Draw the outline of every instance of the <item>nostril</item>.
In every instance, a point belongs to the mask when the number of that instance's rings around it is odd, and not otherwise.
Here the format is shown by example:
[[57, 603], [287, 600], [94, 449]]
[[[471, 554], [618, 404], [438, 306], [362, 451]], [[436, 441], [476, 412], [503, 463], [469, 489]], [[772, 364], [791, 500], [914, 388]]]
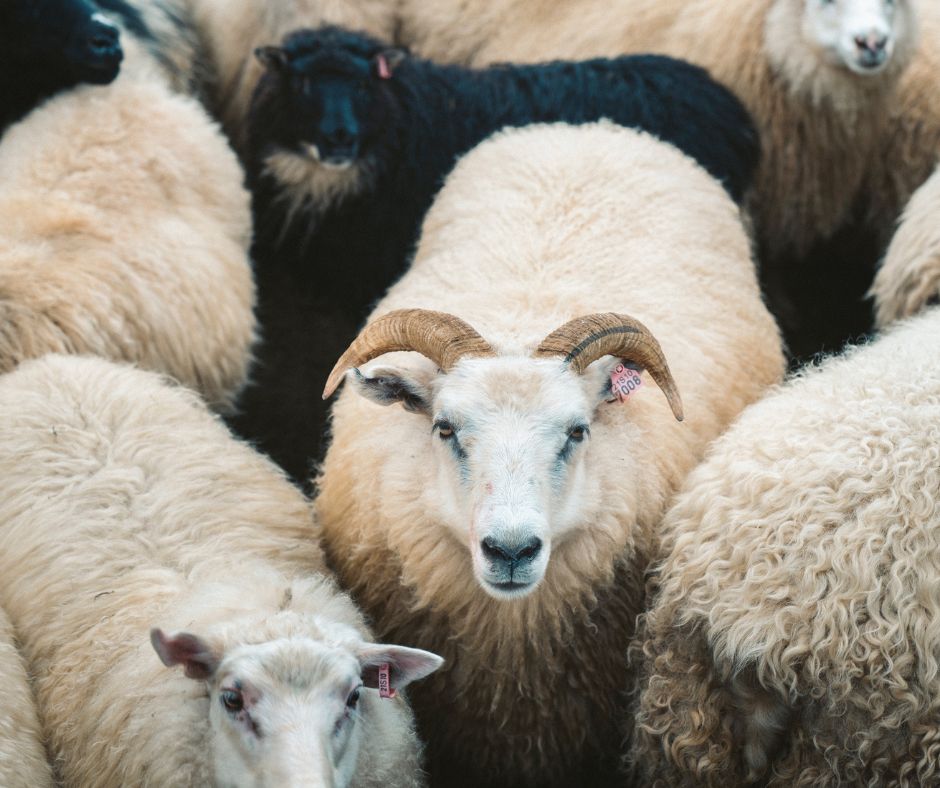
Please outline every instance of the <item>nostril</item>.
[[873, 37], [869, 39], [869, 48], [874, 52], [879, 52], [885, 49], [888, 39], [888, 38], [883, 36], [881, 37]]
[[481, 549], [485, 556], [491, 560], [509, 562], [513, 559], [496, 541], [489, 537], [485, 537], [481, 542]]
[[517, 552], [516, 560], [523, 561], [533, 560], [538, 554], [542, 547], [542, 542], [538, 537], [533, 537]]

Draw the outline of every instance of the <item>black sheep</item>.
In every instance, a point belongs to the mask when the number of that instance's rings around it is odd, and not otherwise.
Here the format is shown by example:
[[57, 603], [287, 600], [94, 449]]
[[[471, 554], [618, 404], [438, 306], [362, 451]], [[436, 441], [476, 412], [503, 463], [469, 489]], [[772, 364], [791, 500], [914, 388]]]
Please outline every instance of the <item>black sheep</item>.
[[233, 427], [264, 449], [298, 481], [309, 478], [309, 461], [320, 459], [326, 410], [318, 396], [331, 366], [355, 335], [370, 306], [404, 270], [423, 218], [443, 180], [460, 155], [502, 127], [547, 122], [585, 123], [603, 118], [651, 132], [695, 158], [740, 201], [760, 157], [757, 132], [740, 102], [699, 67], [660, 55], [471, 69], [433, 64], [362, 34], [333, 27], [291, 33], [280, 47], [265, 47], [256, 52], [267, 68], [256, 89], [248, 119], [248, 173], [254, 196], [256, 241], [254, 253], [263, 339], [252, 385], [244, 392]]
[[4, 0], [0, 5], [0, 131], [21, 118], [42, 101], [60, 91], [82, 83], [109, 84], [118, 75], [123, 54], [121, 48], [118, 27], [106, 18], [95, 4], [86, 0]]

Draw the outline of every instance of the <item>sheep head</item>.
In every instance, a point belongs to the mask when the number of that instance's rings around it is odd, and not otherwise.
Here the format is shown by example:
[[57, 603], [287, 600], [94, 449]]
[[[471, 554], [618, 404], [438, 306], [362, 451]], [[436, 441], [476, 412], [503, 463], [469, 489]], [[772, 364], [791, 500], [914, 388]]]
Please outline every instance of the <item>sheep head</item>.
[[241, 788], [305, 785], [344, 788], [354, 779], [360, 745], [362, 716], [369, 716], [369, 704], [401, 701], [378, 699], [379, 667], [388, 665], [389, 690], [394, 691], [437, 670], [444, 660], [430, 652], [397, 646], [366, 643], [350, 628], [330, 622], [331, 636], [323, 638], [295, 633], [269, 641], [241, 643], [226, 649], [213, 640], [185, 632], [168, 635], [158, 629], [151, 630], [151, 642], [162, 662], [168, 666], [182, 665], [187, 677], [208, 683], [210, 737], [215, 784]]
[[[431, 421], [429, 439], [440, 458], [437, 464], [445, 520], [469, 549], [475, 576], [485, 592], [499, 599], [521, 598], [534, 591], [546, 573], [553, 542], [562, 539], [579, 525], [588, 478], [587, 463], [592, 425], [597, 410], [612, 399], [611, 372], [622, 363], [647, 371], [664, 392], [676, 419], [682, 420], [681, 400], [659, 343], [638, 320], [611, 312], [577, 318], [548, 335], [531, 355], [499, 355], [470, 325], [452, 315], [424, 310], [399, 310], [383, 316], [365, 328], [335, 366], [323, 394], [329, 397], [349, 371], [358, 392], [381, 405], [399, 404]], [[412, 367], [380, 366], [361, 371], [357, 368], [384, 353], [414, 349], [433, 362], [433, 366]]]

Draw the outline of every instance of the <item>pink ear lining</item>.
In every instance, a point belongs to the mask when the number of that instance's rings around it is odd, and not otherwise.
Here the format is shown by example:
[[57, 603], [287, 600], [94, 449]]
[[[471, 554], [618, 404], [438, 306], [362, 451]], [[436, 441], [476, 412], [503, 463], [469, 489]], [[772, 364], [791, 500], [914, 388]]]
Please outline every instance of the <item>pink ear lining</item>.
[[392, 73], [384, 54], [379, 53], [376, 57], [377, 70], [379, 78], [386, 80], [391, 79]]

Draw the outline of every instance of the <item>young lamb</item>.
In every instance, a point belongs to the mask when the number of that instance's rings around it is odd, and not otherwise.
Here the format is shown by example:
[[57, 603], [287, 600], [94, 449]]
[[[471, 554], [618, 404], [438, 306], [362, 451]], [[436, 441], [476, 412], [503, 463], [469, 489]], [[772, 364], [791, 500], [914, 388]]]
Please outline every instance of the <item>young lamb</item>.
[[[412, 718], [404, 697], [380, 698], [376, 689], [386, 677], [394, 691], [437, 668], [441, 659], [424, 651], [373, 643], [358, 611], [327, 577], [308, 502], [271, 463], [231, 437], [194, 394], [151, 373], [89, 357], [47, 356], [0, 378], [0, 548], [0, 599], [16, 628], [35, 686], [47, 740], [62, 784], [79, 788], [132, 785], [267, 788], [296, 785], [412, 788], [424, 784]], [[159, 661], [186, 671], [166, 670]]]
[[881, 328], [898, 319], [912, 316], [925, 306], [940, 301], [940, 234], [937, 221], [940, 216], [940, 170], [937, 170], [915, 193], [906, 208], [870, 292], [875, 301], [877, 323]]
[[604, 117], [653, 132], [693, 156], [740, 197], [758, 159], [758, 146], [751, 122], [737, 100], [695, 66], [656, 56], [472, 70], [441, 66], [409, 56], [365, 35], [330, 27], [295, 33], [280, 47], [264, 48], [260, 55], [270, 66], [255, 95], [250, 125], [250, 172], [255, 199], [258, 312], [266, 342], [260, 347], [254, 387], [245, 392], [235, 429], [264, 448], [297, 479], [308, 479], [310, 461], [320, 459], [326, 408], [311, 405], [334, 361], [355, 335], [375, 301], [405, 268], [427, 208], [458, 156], [501, 127], [553, 119], [581, 123]]
[[940, 309], [933, 308], [887, 334], [799, 376], [751, 408], [713, 445], [705, 462], [694, 471], [664, 523], [657, 595], [645, 620], [637, 727], [632, 754], [641, 785], [730, 786], [753, 782], [769, 786], [924, 786], [937, 784], [940, 692], [940, 363]]
[[280, 40], [293, 30], [325, 24], [333, 24], [361, 30], [389, 41], [394, 36], [397, 20], [396, 7], [399, 0], [240, 0], [236, 3], [226, 0], [184, 0], [194, 22], [201, 45], [206, 54], [209, 82], [204, 91], [209, 97], [208, 102], [238, 150], [244, 151], [246, 122], [253, 92], [262, 74], [262, 65], [252, 54], [258, 47]]
[[165, 372], [201, 392], [216, 407], [227, 408], [246, 379], [254, 330], [254, 288], [248, 256], [251, 231], [250, 206], [240, 167], [217, 127], [194, 100], [173, 94], [159, 73], [133, 68], [105, 88], [78, 88], [53, 99], [6, 132], [0, 151], [0, 371], [7, 371], [23, 360], [51, 352], [91, 353]]
[[0, 609], [0, 703], [0, 784], [6, 788], [53, 788], [52, 772], [47, 759], [35, 706], [35, 700], [24, 664], [18, 649], [12, 626], [4, 612]]
[[109, 84], [117, 77], [123, 56], [118, 28], [99, 12], [98, 7], [88, 0], [4, 0], [0, 5], [0, 133], [52, 95], [82, 83], [101, 85]]
[[[346, 370], [392, 350], [417, 349], [355, 371], [333, 410], [333, 438], [318, 483], [317, 507], [329, 560], [381, 633], [446, 656], [446, 668], [412, 693], [421, 731], [428, 740], [432, 779], [446, 785], [603, 785], [613, 781], [620, 756], [625, 651], [643, 601], [643, 572], [665, 504], [712, 439], [745, 407], [782, 376], [784, 364], [777, 328], [762, 302], [739, 209], [716, 180], [675, 148], [647, 134], [605, 122], [577, 127], [559, 125], [504, 131], [477, 147], [456, 166], [427, 217], [414, 264], [377, 307], [373, 319], [331, 374], [325, 394], [332, 392]], [[666, 396], [642, 376], [643, 388], [621, 405], [612, 404], [611, 372], [628, 391], [633, 389], [644, 368]]]
[[[905, 203], [934, 168], [940, 144], [940, 107], [935, 78], [940, 69], [940, 4], [910, 0], [576, 0], [497, 0], [486, 2], [403, 0], [401, 39], [422, 54], [453, 62], [481, 64], [504, 60], [536, 61], [557, 57], [610, 56], [626, 52], [657, 52], [683, 57], [707, 68], [715, 79], [731, 87], [754, 116], [761, 136], [763, 156], [749, 204], [755, 220], [764, 287], [793, 354], [803, 359], [823, 347], [832, 349], [872, 327], [871, 307], [863, 298]], [[917, 26], [921, 26], [923, 45], [918, 46]]]

